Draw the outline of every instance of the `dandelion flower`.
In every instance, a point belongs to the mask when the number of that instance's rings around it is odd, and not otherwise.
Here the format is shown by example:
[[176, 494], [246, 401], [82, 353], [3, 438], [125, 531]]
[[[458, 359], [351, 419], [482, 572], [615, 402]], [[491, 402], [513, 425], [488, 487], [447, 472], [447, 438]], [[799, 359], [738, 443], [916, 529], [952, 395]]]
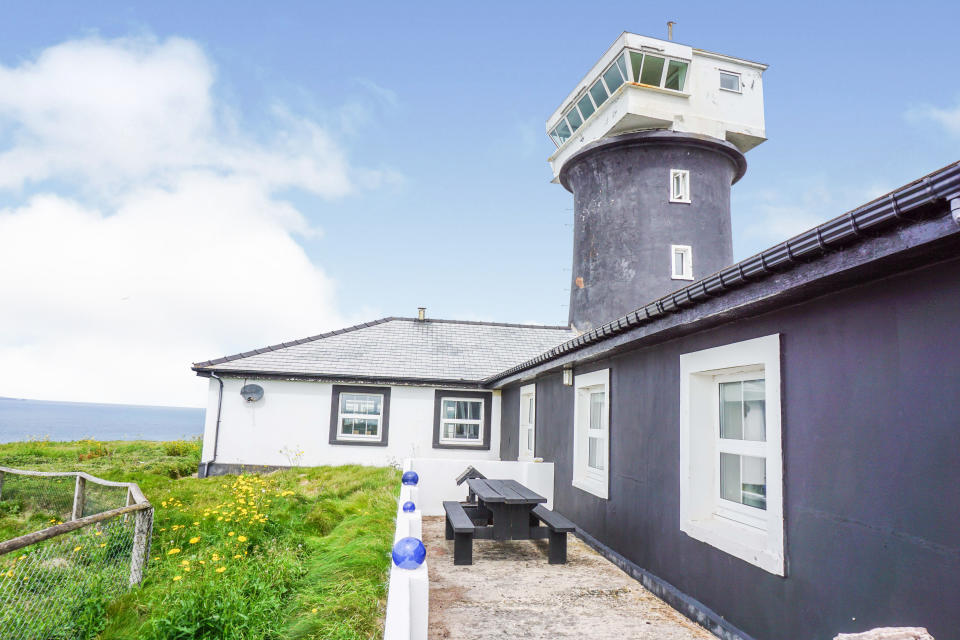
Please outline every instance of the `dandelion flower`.
[[83, 547], [81, 546], [77, 546], [72, 550], [75, 552], [76, 552], [80, 551]]
[[315, 614], [318, 612], [318, 608], [314, 607], [312, 610], [312, 613]]
[[8, 570], [5, 575], [6, 575], [7, 578], [11, 578], [13, 575], [13, 570], [11, 569], [12, 570]]
[[220, 558], [219, 554], [215, 553], [213, 555], [212, 553], [211, 560], [214, 561], [218, 561]]
[[237, 538], [240, 543], [247, 541], [247, 537], [243, 535], [241, 535]]
[[225, 570], [226, 572], [226, 567], [221, 566], [214, 571], [217, 573], [223, 573]]
[[178, 581], [182, 579], [182, 577], [181, 575], [177, 575], [172, 578], [172, 579], [174, 582]]
[[183, 571], [187, 572], [191, 571], [191, 568], [188, 566], [184, 567], [183, 566]]
[[185, 566], [189, 566], [190, 562], [191, 561], [186, 559], [181, 562], [181, 565]]
[[191, 537], [189, 541], [190, 544], [195, 544], [199, 542], [200, 538], [198, 537]]
[[237, 554], [232, 557], [235, 559], [242, 559], [243, 556], [241, 554]]
[[199, 525], [200, 523], [199, 521], [195, 521], [194, 520], [193, 525]]
[[102, 532], [98, 530], [94, 532], [95, 537], [96, 536], [101, 536], [102, 534]]
[[236, 534], [235, 533], [234, 531], [230, 531], [229, 533], [228, 531], [228, 536], [232, 537]]
[[173, 555], [179, 553], [180, 553], [181, 550], [178, 548], [172, 548], [166, 553], [169, 555]]
[[102, 548], [106, 547], [106, 543], [102, 543], [98, 546], [101, 548]]

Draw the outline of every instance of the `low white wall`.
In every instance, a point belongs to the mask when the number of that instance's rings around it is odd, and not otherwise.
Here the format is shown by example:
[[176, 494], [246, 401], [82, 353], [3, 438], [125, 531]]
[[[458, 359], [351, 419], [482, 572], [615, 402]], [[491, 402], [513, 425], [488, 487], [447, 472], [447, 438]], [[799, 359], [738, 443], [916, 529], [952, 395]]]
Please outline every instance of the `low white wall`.
[[[384, 640], [426, 640], [428, 627], [429, 593], [429, 583], [427, 561], [416, 569], [402, 569], [393, 564], [391, 559], [391, 568], [384, 631]], [[402, 505], [409, 499], [416, 505], [419, 499], [418, 488], [403, 485], [398, 503], [394, 542], [405, 537], [414, 537], [422, 540], [422, 514], [419, 508], [413, 512], [407, 513], [402, 511]]]
[[[224, 386], [216, 462], [227, 464], [302, 466], [357, 464], [381, 466], [398, 465], [407, 457], [429, 457], [460, 458], [467, 461], [499, 459], [501, 392], [493, 391], [491, 414], [491, 445], [489, 450], [433, 449], [433, 432], [435, 387], [391, 386], [388, 446], [329, 444], [329, 433], [333, 384], [322, 382], [271, 380], [254, 381], [265, 389], [263, 399], [253, 403], [246, 402], [239, 393], [247, 379], [223, 377]], [[212, 457], [219, 385], [211, 378], [208, 397], [202, 461], [210, 461]]]
[[426, 516], [444, 515], [442, 502], [446, 500], [464, 500], [467, 495], [467, 485], [456, 485], [456, 479], [470, 464], [488, 478], [497, 479], [513, 479], [546, 498], [546, 508], [552, 508], [554, 479], [554, 463], [539, 462], [480, 460], [469, 460], [449, 458], [406, 458], [402, 469], [416, 471], [420, 478], [418, 508]]

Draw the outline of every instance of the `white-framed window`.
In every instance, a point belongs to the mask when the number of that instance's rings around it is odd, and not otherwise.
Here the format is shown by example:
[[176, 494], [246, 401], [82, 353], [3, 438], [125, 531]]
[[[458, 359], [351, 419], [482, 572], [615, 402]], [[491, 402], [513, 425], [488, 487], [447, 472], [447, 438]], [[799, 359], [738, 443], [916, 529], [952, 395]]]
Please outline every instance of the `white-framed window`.
[[737, 93], [741, 93], [741, 77], [739, 73], [721, 70], [719, 71], [720, 81], [720, 89]]
[[692, 247], [685, 245], [671, 245], [670, 260], [671, 258], [671, 279], [693, 280], [692, 259]]
[[575, 398], [574, 407], [574, 439], [573, 486], [604, 499], [608, 499], [609, 457], [609, 400], [610, 396], [609, 369], [576, 375], [574, 381]]
[[690, 203], [690, 181], [689, 170], [670, 169], [670, 202], [683, 203]]
[[482, 399], [476, 398], [442, 397], [441, 401], [439, 442], [443, 444], [476, 445], [483, 444], [483, 419], [484, 403]]
[[384, 402], [384, 396], [380, 394], [344, 392], [339, 394], [338, 440], [380, 440], [382, 436], [382, 422]]
[[690, 536], [774, 574], [785, 575], [784, 567], [780, 374], [780, 336], [773, 335], [680, 355], [680, 408], [680, 529]]
[[518, 453], [521, 460], [531, 460], [535, 454], [535, 440], [536, 390], [535, 383], [521, 387], [520, 394], [519, 441]]

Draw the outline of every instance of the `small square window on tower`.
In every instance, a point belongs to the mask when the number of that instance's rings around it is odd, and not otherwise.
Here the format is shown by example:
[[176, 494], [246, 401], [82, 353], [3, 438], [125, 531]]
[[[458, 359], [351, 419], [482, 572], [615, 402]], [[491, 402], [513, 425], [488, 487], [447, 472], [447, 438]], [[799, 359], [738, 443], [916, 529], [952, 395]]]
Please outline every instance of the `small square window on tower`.
[[739, 73], [724, 71], [720, 70], [720, 88], [723, 90], [739, 93], [741, 93], [741, 77]]
[[692, 247], [684, 245], [671, 245], [671, 279], [693, 280], [692, 263]]
[[671, 169], [670, 174], [670, 202], [686, 203], [690, 203], [690, 184], [689, 171], [685, 170]]

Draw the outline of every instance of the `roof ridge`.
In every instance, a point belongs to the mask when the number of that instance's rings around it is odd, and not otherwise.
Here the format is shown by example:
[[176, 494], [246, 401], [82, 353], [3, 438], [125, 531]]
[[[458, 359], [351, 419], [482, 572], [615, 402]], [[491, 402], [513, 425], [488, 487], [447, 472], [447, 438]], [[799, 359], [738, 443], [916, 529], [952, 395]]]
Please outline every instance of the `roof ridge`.
[[355, 331], [402, 318], [390, 316], [362, 323], [303, 338], [271, 345], [245, 352], [238, 353], [200, 362], [193, 363], [191, 368], [195, 370], [244, 358], [285, 348]]
[[572, 331], [571, 327], [558, 325], [544, 325], [534, 324], [512, 323], [488, 321], [464, 320], [432, 318], [427, 318], [422, 321], [417, 318], [411, 317], [393, 317], [392, 320], [399, 320], [430, 323], [429, 322], [441, 323], [506, 327]]

